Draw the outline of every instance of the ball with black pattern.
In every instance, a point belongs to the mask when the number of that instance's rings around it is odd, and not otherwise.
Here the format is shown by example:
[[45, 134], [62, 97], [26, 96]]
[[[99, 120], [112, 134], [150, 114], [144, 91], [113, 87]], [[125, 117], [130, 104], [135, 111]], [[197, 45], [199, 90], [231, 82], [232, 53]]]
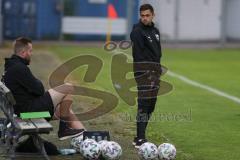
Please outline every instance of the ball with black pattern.
[[99, 157], [101, 153], [100, 148], [100, 146], [95, 140], [91, 139], [85, 139], [81, 144], [81, 153], [83, 157], [89, 160], [97, 160]]

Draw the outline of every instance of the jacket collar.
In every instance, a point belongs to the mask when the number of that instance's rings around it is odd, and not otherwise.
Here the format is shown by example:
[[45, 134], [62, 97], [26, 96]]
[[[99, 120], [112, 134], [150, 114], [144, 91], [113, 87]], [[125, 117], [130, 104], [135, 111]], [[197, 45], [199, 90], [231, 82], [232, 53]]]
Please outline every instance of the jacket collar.
[[26, 65], [29, 65], [29, 61], [15, 54], [13, 54], [11, 58], [19, 60], [21, 62]]
[[153, 21], [152, 24], [153, 25], [144, 25], [141, 21], [140, 19], [139, 22], [139, 23], [142, 28], [146, 29], [150, 28], [154, 28], [155, 25]]

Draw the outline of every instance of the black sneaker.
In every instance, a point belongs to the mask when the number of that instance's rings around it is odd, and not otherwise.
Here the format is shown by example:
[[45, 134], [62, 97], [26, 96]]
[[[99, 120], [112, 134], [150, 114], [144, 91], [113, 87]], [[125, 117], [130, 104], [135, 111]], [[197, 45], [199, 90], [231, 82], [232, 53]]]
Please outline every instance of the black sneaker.
[[58, 132], [59, 141], [60, 140], [64, 140], [70, 138], [77, 137], [75, 136], [79, 136], [86, 130], [82, 129], [76, 129], [68, 128], [66, 129]]
[[133, 139], [132, 145], [134, 145], [135, 146], [138, 139], [137, 137], [134, 137], [134, 141]]
[[137, 148], [137, 149], [143, 144], [148, 141], [145, 139], [137, 139], [135, 144], [135, 148]]
[[77, 129], [69, 128], [65, 122], [61, 121], [60, 122], [58, 134], [58, 136], [60, 140], [64, 140], [66, 139], [75, 137], [80, 135], [84, 133], [83, 132], [86, 130], [82, 129]]

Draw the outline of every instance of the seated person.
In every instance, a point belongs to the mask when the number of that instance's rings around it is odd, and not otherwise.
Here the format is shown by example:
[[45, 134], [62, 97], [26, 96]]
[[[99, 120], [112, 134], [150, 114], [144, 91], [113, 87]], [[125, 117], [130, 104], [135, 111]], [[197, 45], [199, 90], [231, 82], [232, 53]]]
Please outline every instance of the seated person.
[[51, 119], [60, 119], [58, 135], [60, 140], [62, 140], [80, 135], [84, 132], [85, 129], [83, 125], [78, 119], [71, 109], [72, 99], [71, 94], [73, 91], [73, 86], [67, 83], [57, 87], [49, 90], [45, 92], [43, 84], [33, 75], [31, 71], [28, 67], [31, 61], [32, 51], [32, 44], [31, 40], [26, 38], [20, 37], [14, 41], [13, 47], [14, 51], [13, 55], [9, 58], [5, 58], [5, 68], [2, 80], [5, 84], [12, 92], [16, 101], [16, 105], [14, 105], [14, 113], [18, 115], [23, 112], [34, 112], [47, 111], [51, 114]]

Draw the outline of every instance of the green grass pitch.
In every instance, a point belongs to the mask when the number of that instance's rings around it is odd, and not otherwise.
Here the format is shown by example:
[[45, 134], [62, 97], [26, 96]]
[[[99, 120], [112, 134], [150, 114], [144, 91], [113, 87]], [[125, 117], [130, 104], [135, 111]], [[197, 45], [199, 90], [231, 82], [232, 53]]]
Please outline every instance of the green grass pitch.
[[[163, 78], [175, 87], [170, 93], [158, 97], [156, 109], [147, 130], [148, 140], [157, 144], [168, 142], [174, 144], [177, 149], [177, 160], [235, 160], [240, 158], [239, 150], [240, 146], [240, 104], [230, 99], [223, 97], [204, 89], [193, 86], [179, 79], [166, 74]], [[185, 77], [198, 83], [208, 86], [235, 97], [240, 97], [240, 49], [167, 49], [163, 48], [162, 64], [167, 67], [170, 71]], [[87, 67], [86, 66], [78, 68], [71, 73], [76, 83], [93, 88], [110, 92], [119, 98], [119, 102], [117, 107], [111, 114], [115, 115], [126, 114], [132, 118], [129, 122], [123, 119], [119, 123], [124, 123], [123, 127], [127, 124], [131, 124], [130, 130], [125, 132], [118, 135], [123, 128], [118, 128], [117, 124], [111, 122], [112, 128], [116, 128], [115, 132], [111, 132], [111, 134], [121, 139], [124, 143], [129, 145], [123, 146], [124, 151], [123, 159], [136, 159], [136, 152], [131, 145], [131, 141], [134, 135], [135, 129], [135, 124], [134, 119], [136, 112], [136, 106], [130, 107], [120, 98], [114, 89], [110, 76], [111, 60], [114, 53], [110, 52], [106, 52], [103, 48], [87, 47], [82, 47], [75, 45], [54, 45], [50, 46], [42, 45], [38, 45], [35, 50], [46, 50], [64, 62], [74, 57], [84, 55], [92, 55], [101, 59], [103, 63], [103, 67], [94, 83], [84, 83], [83, 80]], [[131, 50], [117, 50], [128, 54], [131, 58]], [[103, 124], [99, 124], [102, 128], [100, 129], [105, 129]], [[125, 143], [124, 137], [128, 138]], [[103, 121], [106, 116], [102, 116]], [[94, 124], [98, 125], [98, 121]]]
[[[226, 98], [222, 97], [203, 89], [192, 86], [176, 78], [167, 75], [163, 77], [174, 86], [174, 90], [170, 93], [166, 95], [158, 97], [154, 118], [148, 128], [148, 139], [153, 142], [160, 143], [167, 141], [176, 145], [177, 151], [177, 160], [220, 160], [218, 159], [231, 160], [238, 159], [240, 155], [238, 151], [240, 146], [240, 104]], [[163, 49], [162, 63], [171, 71], [184, 76], [194, 81], [217, 89], [234, 96], [240, 97], [240, 72], [240, 49]], [[49, 48], [64, 61], [75, 56], [86, 54], [94, 55], [102, 59], [104, 63], [102, 71], [95, 84], [97, 88], [102, 88], [111, 91], [116, 94], [111, 84], [110, 75], [111, 57], [113, 53], [107, 52], [100, 48], [86, 48], [65, 46]], [[129, 112], [134, 116], [136, 111], [130, 107], [120, 99], [117, 112]], [[80, 75], [85, 75], [80, 69], [73, 73], [81, 79]], [[185, 115], [185, 118], [176, 119], [175, 115]], [[121, 51], [130, 55], [132, 51]]]

